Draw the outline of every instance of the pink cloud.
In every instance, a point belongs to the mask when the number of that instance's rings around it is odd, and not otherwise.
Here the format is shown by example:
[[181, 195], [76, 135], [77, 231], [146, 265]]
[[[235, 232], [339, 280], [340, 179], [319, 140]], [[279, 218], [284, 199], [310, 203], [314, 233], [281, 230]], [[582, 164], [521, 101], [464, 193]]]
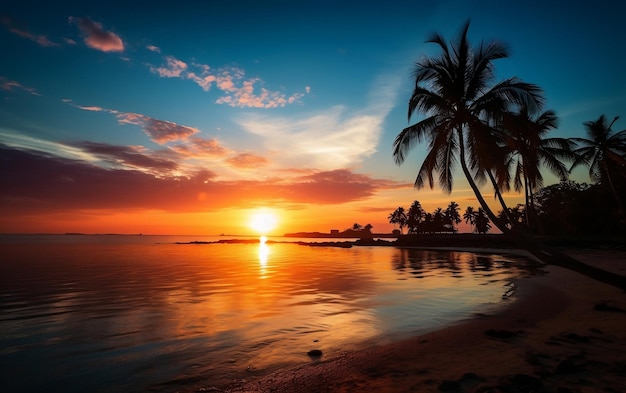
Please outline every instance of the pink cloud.
[[95, 112], [103, 111], [107, 111], [107, 110], [101, 107], [95, 106], [76, 106], [79, 108], [83, 110], [90, 111], [97, 111]]
[[190, 127], [176, 124], [177, 123], [150, 118], [144, 126], [144, 130], [156, 143], [163, 144], [172, 141], [184, 139], [199, 132], [197, 128]]
[[269, 162], [266, 158], [258, 156], [248, 153], [242, 153], [237, 155], [226, 160], [231, 166], [241, 169], [254, 169], [259, 167], [266, 166]]
[[205, 91], [209, 91], [213, 83], [217, 80], [216, 76], [211, 74], [207, 72], [199, 75], [193, 72], [189, 72], [187, 75], [187, 78], [193, 81]]
[[182, 140], [186, 139], [190, 136], [200, 132], [197, 128], [180, 125], [173, 122], [166, 121], [135, 113], [126, 113], [120, 112], [116, 114], [121, 124], [127, 124], [140, 125], [145, 133], [154, 141], [161, 144], [177, 140]]
[[82, 106], [73, 104], [69, 99], [63, 101], [82, 110], [98, 112], [106, 112], [116, 116], [120, 124], [128, 124], [141, 126], [144, 132], [154, 141], [160, 144], [164, 144], [170, 142], [178, 140], [184, 140], [191, 136], [201, 131], [196, 128], [177, 124], [173, 122], [156, 119], [142, 114], [134, 113], [120, 112], [116, 110], [104, 108], [97, 106]]
[[[13, 149], [0, 145], [0, 155], [5, 165], [0, 165], [0, 176], [3, 180], [3, 186], [0, 190], [0, 215], [7, 217], [36, 212], [73, 211], [84, 209], [112, 209], [125, 208], [158, 209], [166, 211], [204, 211], [223, 208], [249, 206], [257, 202], [292, 204], [338, 204], [365, 199], [374, 195], [381, 190], [399, 186], [394, 182], [344, 170], [320, 172], [294, 178], [290, 180], [277, 178], [258, 180], [220, 181], [214, 172], [203, 170], [197, 171], [193, 175], [184, 177], [165, 174], [158, 176], [143, 171], [123, 169], [106, 169], [81, 161], [67, 159], [31, 151]], [[113, 160], [123, 160], [134, 165], [166, 170], [174, 166], [166, 161], [153, 161], [136, 149], [86, 142], [82, 146], [93, 152]], [[197, 198], [204, 194], [206, 198]]]
[[16, 27], [13, 21], [7, 17], [0, 17], [0, 23], [6, 26], [9, 31], [21, 37], [29, 39], [33, 41], [42, 46], [49, 47], [56, 47], [61, 45], [52, 41], [43, 35], [35, 34], [27, 30], [20, 28]]
[[216, 83], [218, 88], [227, 94], [215, 101], [219, 104], [225, 104], [234, 107], [274, 108], [279, 107], [283, 107], [288, 104], [292, 104], [300, 100], [305, 95], [299, 92], [289, 96], [277, 91], [270, 91], [264, 88], [257, 89], [256, 85], [262, 82], [259, 78], [254, 78], [243, 80], [244, 75], [242, 70], [235, 70], [234, 74], [228, 71], [222, 72], [217, 78]]
[[162, 77], [169, 77], [167, 78], [179, 77], [186, 71], [188, 67], [186, 63], [171, 56], [166, 56], [165, 58], [167, 65], [160, 67], [155, 67], [151, 66], [151, 71], [157, 74]]
[[[191, 80], [205, 91], [209, 91], [214, 84], [220, 90], [226, 94], [214, 101], [219, 104], [224, 104], [234, 107], [270, 108], [282, 107], [298, 102], [305, 95], [302, 93], [296, 93], [289, 96], [279, 91], [271, 91], [258, 85], [262, 84], [262, 80], [258, 78], [250, 78], [246, 79], [244, 70], [234, 67], [221, 68], [215, 72], [206, 64], [193, 64], [199, 71], [190, 71], [188, 65], [184, 62], [171, 56], [164, 56], [166, 64], [160, 67], [149, 65], [151, 72], [163, 77], [179, 77]], [[306, 86], [305, 91], [310, 93], [310, 87]]]
[[25, 91], [33, 95], [39, 96], [41, 95], [34, 88], [26, 87], [22, 85], [18, 82], [13, 80], [10, 80], [1, 76], [0, 77], [0, 88], [3, 90], [12, 92], [16, 89]]
[[197, 137], [189, 138], [189, 142], [185, 144], [180, 144], [169, 146], [170, 149], [186, 157], [221, 157], [227, 154], [228, 150], [220, 145], [216, 139], [205, 139]]
[[161, 53], [161, 51], [159, 47], [152, 45], [147, 45], [146, 48], [152, 52]]
[[105, 52], [122, 52], [125, 48], [122, 39], [116, 34], [109, 31], [105, 31], [100, 23], [95, 22], [88, 18], [80, 18], [70, 17], [69, 19], [70, 23], [76, 23], [80, 30], [85, 35], [84, 42], [90, 47]]

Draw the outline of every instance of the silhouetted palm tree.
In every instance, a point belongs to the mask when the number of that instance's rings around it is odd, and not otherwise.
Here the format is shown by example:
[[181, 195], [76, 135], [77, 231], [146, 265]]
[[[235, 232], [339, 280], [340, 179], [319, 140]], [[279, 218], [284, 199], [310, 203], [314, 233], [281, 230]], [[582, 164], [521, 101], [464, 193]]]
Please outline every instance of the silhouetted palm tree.
[[491, 228], [490, 222], [485, 210], [481, 208], [480, 206], [476, 212], [475, 227], [475, 231], [480, 234], [484, 234], [488, 233]]
[[438, 45], [443, 53], [437, 57], [428, 57], [417, 62], [414, 72], [415, 86], [408, 105], [408, 120], [415, 114], [423, 114], [425, 118], [402, 130], [394, 140], [393, 157], [398, 165], [402, 164], [410, 150], [419, 142], [426, 141], [429, 145], [429, 150], [418, 172], [414, 186], [419, 189], [425, 186], [426, 181], [432, 189], [434, 185], [433, 174], [437, 174], [440, 186], [447, 192], [452, 192], [454, 166], [460, 163], [463, 173], [482, 208], [490, 220], [506, 235], [513, 235], [512, 239], [542, 261], [573, 269], [626, 290], [626, 278], [585, 264], [557, 250], [548, 248], [514, 228], [510, 229], [501, 223], [487, 204], [477, 185], [487, 176], [495, 186], [496, 195], [501, 196], [498, 184], [508, 180], [508, 168], [505, 164], [507, 156], [502, 133], [496, 128], [504, 113], [526, 105], [531, 114], [539, 110], [543, 103], [542, 91], [538, 86], [522, 82], [514, 77], [494, 84], [494, 61], [508, 57], [508, 48], [500, 42], [491, 42], [474, 47], [470, 45], [467, 36], [469, 25], [468, 21], [464, 26], [457, 41], [449, 45], [438, 33], [427, 41]]
[[390, 223], [396, 225], [396, 224], [400, 227], [400, 232], [403, 233], [403, 229], [405, 225], [406, 227], [407, 221], [407, 216], [403, 207], [398, 207], [395, 211], [390, 214], [388, 218]]
[[451, 227], [452, 232], [456, 232], [455, 225], [457, 225], [462, 221], [461, 218], [459, 211], [459, 206], [456, 202], [452, 201], [448, 206], [445, 211], [444, 214]]
[[[423, 188], [427, 182], [432, 189], [434, 185], [433, 173], [438, 173], [440, 187], [449, 194], [453, 186], [453, 172], [455, 164], [459, 163], [468, 182], [480, 204], [494, 223], [498, 221], [481, 194], [476, 182], [484, 179], [485, 174], [505, 172], [505, 153], [502, 147], [502, 136], [492, 126], [508, 111], [514, 106], [524, 105], [532, 109], [540, 107], [543, 100], [540, 87], [512, 78], [494, 84], [493, 61], [508, 57], [508, 48], [500, 42], [481, 43], [477, 48], [471, 46], [467, 37], [469, 21], [464, 26], [457, 41], [449, 45], [438, 33], [427, 41], [438, 45], [442, 51], [441, 56], [423, 59], [417, 62], [414, 73], [415, 87], [409, 102], [408, 111], [409, 121], [414, 114], [421, 113], [427, 115], [424, 119], [402, 130], [394, 141], [393, 155], [397, 164], [402, 164], [409, 151], [419, 142], [425, 141], [429, 143], [429, 150], [418, 172], [415, 183], [416, 188]], [[502, 227], [503, 232], [508, 228]]]
[[618, 132], [613, 133], [612, 126], [620, 117], [615, 117], [611, 123], [607, 123], [606, 116], [602, 115], [595, 121], [588, 121], [584, 123], [589, 139], [583, 138], [571, 138], [579, 147], [573, 151], [578, 156], [571, 168], [572, 169], [581, 164], [589, 166], [589, 175], [593, 182], [600, 182], [607, 181], [617, 204], [622, 220], [626, 220], [625, 212], [623, 204], [616, 190], [614, 182], [615, 171], [626, 171], [626, 129]]
[[476, 221], [476, 212], [473, 207], [469, 206], [468, 206], [465, 211], [463, 215], [463, 219], [465, 220], [465, 223], [469, 223], [471, 226], [473, 232]]
[[[569, 174], [568, 169], [563, 161], [573, 161], [572, 142], [564, 138], [545, 138], [546, 134], [557, 127], [558, 119], [554, 111], [546, 111], [534, 117], [525, 106], [521, 106], [518, 111], [504, 114], [502, 125], [505, 133], [505, 146], [509, 154], [507, 164], [513, 171], [513, 181], [515, 191], [524, 191], [525, 197], [525, 204], [526, 224], [530, 227], [532, 219], [529, 217], [534, 211], [532, 200], [533, 193], [543, 186], [543, 177], [539, 168], [543, 165], [562, 180], [566, 180]], [[502, 185], [504, 189], [509, 189], [509, 184]], [[515, 221], [509, 218], [510, 223]], [[504, 210], [505, 216], [508, 211]]]
[[423, 209], [419, 201], [415, 200], [411, 205], [407, 214], [407, 225], [409, 233], [419, 233], [421, 230], [421, 225], [424, 220], [425, 211]]

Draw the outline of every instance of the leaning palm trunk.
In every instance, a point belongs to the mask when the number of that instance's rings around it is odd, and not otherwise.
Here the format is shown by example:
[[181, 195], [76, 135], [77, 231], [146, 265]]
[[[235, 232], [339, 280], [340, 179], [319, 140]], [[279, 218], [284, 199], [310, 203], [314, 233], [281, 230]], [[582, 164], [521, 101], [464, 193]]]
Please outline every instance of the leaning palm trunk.
[[477, 185], [469, 168], [487, 173], [495, 188], [497, 196], [507, 215], [508, 210], [500, 192], [501, 189], [492, 172], [504, 157], [488, 158], [492, 150], [499, 148], [499, 139], [487, 125], [501, 116], [516, 105], [525, 105], [532, 111], [541, 107], [543, 100], [540, 87], [511, 78], [490, 86], [494, 76], [492, 62], [508, 56], [507, 48], [498, 42], [482, 45], [474, 50], [467, 39], [468, 21], [464, 26], [456, 45], [449, 46], [437, 33], [428, 41], [439, 45], [443, 52], [440, 57], [423, 59], [416, 64], [414, 91], [409, 102], [409, 121], [413, 113], [420, 112], [428, 114], [426, 118], [402, 130], [394, 142], [394, 157], [397, 164], [401, 164], [409, 150], [418, 142], [426, 140], [431, 146], [418, 172], [414, 187], [420, 189], [427, 182], [433, 187], [433, 172], [439, 173], [439, 181], [445, 191], [452, 192], [453, 163], [460, 162], [464, 174], [478, 201], [488, 217], [504, 235], [542, 261], [575, 270], [626, 290], [626, 277], [588, 266], [566, 255], [547, 248], [515, 225], [509, 228], [498, 219], [486, 202]]
[[[561, 252], [551, 248], [541, 243], [536, 239], [519, 230], [518, 226], [513, 226], [509, 228], [498, 219], [486, 202], [474, 180], [470, 172], [465, 159], [465, 151], [464, 144], [460, 143], [460, 161], [463, 172], [479, 203], [490, 219], [502, 233], [506, 237], [544, 263], [554, 265], [575, 271], [594, 279], [616, 287], [626, 291], [626, 277], [597, 268], [579, 261]], [[458, 136], [462, 143], [462, 130], [457, 130]]]
[[614, 185], [612, 177], [609, 170], [609, 166], [605, 160], [604, 165], [605, 173], [614, 198], [616, 202], [618, 210], [618, 214], [620, 217], [620, 222], [622, 226], [626, 226], [626, 216], [625, 212], [624, 207], [617, 191]]
[[[494, 188], [496, 196], [500, 204], [503, 209], [503, 213], [510, 225], [512, 227], [517, 224], [512, 218], [510, 214], [509, 209], [504, 200], [496, 180], [490, 170], [486, 170], [487, 173]], [[494, 221], [494, 224], [498, 225]]]

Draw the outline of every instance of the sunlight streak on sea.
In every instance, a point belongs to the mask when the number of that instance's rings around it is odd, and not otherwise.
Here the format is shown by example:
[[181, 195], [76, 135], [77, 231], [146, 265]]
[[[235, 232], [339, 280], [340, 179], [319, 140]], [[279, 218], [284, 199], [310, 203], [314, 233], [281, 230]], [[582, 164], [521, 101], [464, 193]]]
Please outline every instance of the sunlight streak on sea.
[[286, 367], [316, 361], [306, 356], [310, 349], [320, 349], [325, 359], [369, 345], [429, 331], [501, 305], [513, 282], [528, 273], [523, 260], [508, 256], [448, 251], [428, 251], [387, 247], [315, 247], [267, 241], [238, 244], [178, 244], [174, 242], [213, 241], [221, 238], [141, 236], [57, 236], [1, 236], [0, 241], [0, 373], [0, 391], [62, 391], [66, 392], [175, 391], [182, 386], [223, 386]]

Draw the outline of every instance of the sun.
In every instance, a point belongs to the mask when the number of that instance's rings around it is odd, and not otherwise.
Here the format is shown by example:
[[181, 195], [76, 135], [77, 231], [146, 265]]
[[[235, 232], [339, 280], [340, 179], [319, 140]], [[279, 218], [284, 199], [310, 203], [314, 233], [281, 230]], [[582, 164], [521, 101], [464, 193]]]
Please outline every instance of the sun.
[[249, 222], [249, 227], [260, 234], [266, 234], [275, 228], [278, 222], [278, 219], [276, 214], [270, 210], [264, 209], [255, 211], [252, 215]]

